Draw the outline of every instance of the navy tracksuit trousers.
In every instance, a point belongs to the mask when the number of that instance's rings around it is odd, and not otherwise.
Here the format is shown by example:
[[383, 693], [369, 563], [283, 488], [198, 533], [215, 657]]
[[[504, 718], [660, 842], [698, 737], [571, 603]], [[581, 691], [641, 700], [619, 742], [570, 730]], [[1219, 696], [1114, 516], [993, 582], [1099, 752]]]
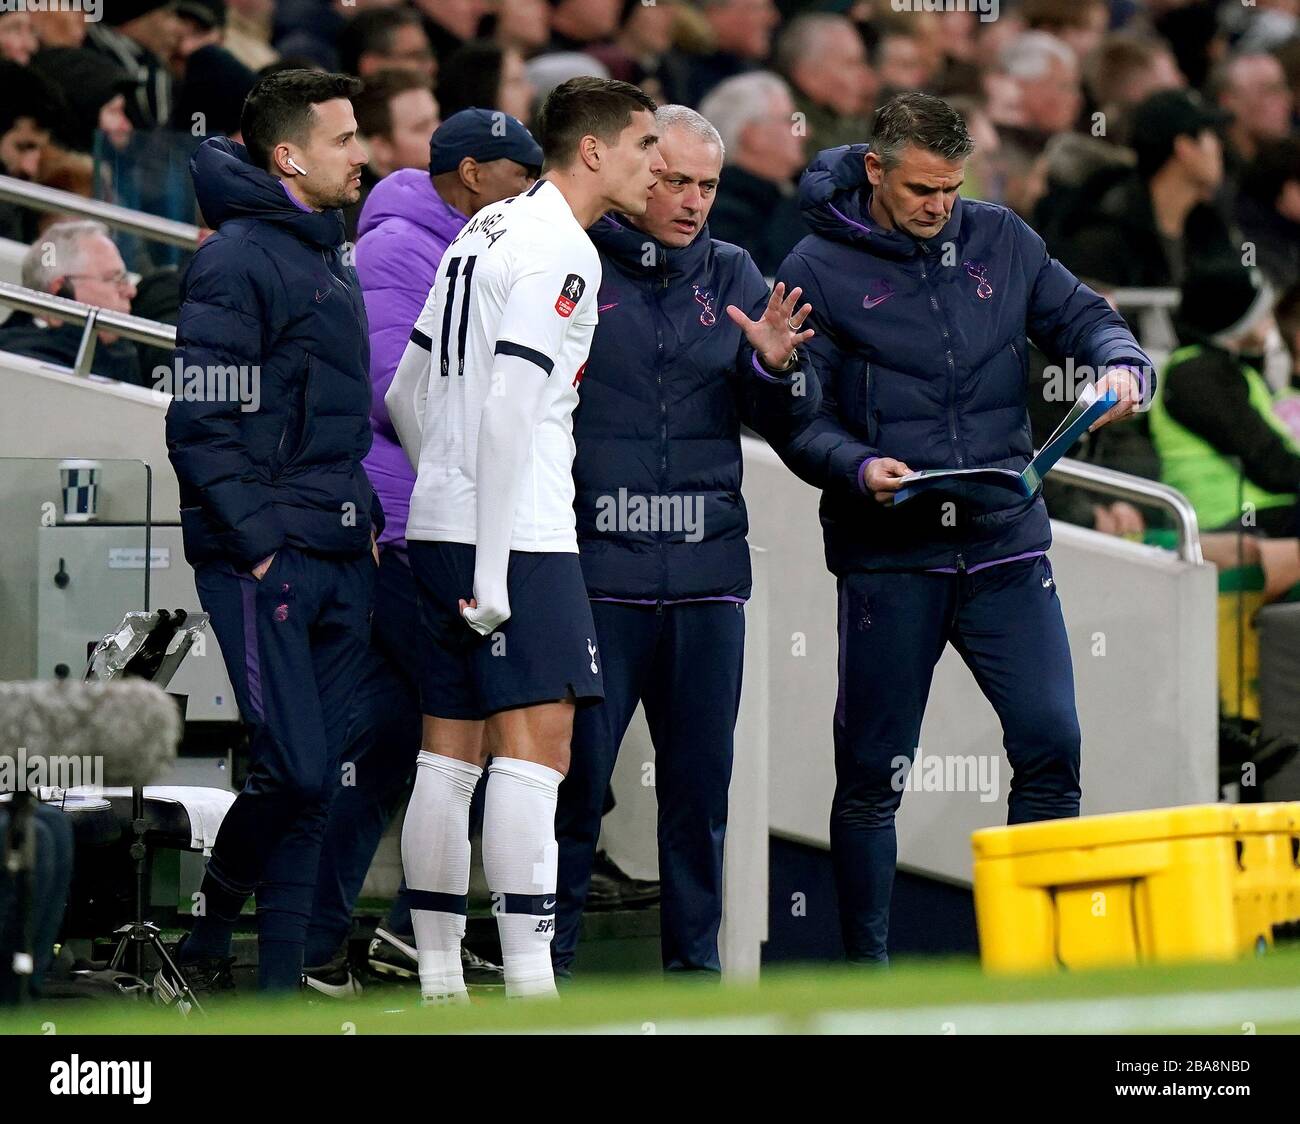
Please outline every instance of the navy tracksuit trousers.
[[228, 908], [256, 892], [259, 945], [259, 988], [297, 989], [329, 802], [337, 788], [342, 751], [348, 741], [356, 689], [367, 647], [377, 568], [369, 553], [350, 559], [324, 558], [285, 546], [279, 550], [261, 582], [223, 562], [196, 567], [196, 586], [203, 609], [209, 613], [241, 711], [250, 731], [250, 773], [221, 825], [208, 864], [204, 885], [214, 882]]
[[[339, 771], [339, 786], [331, 806], [324, 837], [306, 953], [307, 965], [324, 965], [334, 956], [351, 931], [352, 911], [380, 841], [393, 814], [410, 789], [422, 737], [422, 720], [414, 657], [419, 640], [416, 588], [406, 551], [397, 547], [382, 547], [370, 641], [360, 682], [356, 686], [357, 711], [350, 741], [343, 760], [353, 768]], [[412, 933], [409, 910], [404, 892], [397, 896], [388, 920], [389, 929], [401, 937]]]
[[643, 703], [655, 751], [654, 785], [657, 795], [662, 957], [665, 970], [720, 971], [717, 941], [722, 911], [723, 848], [744, 651], [744, 611], [741, 603], [726, 601], [686, 602], [661, 606], [592, 601], [606, 696], [601, 704], [577, 710], [569, 771], [559, 790], [556, 823], [558, 850], [556, 929], [551, 948], [556, 971], [571, 972], [609, 783], [623, 738], [639, 703]]
[[913, 760], [935, 665], [948, 642], [958, 650], [1002, 722], [1005, 750], [1013, 772], [1008, 799], [1010, 824], [1078, 815], [1079, 807], [1080, 732], [1076, 713], [1071, 657], [1050, 563], [1044, 556], [990, 565], [973, 573], [895, 572], [853, 572], [838, 579], [839, 689], [834, 725], [836, 779], [830, 835], [844, 943], [850, 961], [886, 962], [891, 897], [897, 854], [894, 818], [902, 797], [895, 758]]

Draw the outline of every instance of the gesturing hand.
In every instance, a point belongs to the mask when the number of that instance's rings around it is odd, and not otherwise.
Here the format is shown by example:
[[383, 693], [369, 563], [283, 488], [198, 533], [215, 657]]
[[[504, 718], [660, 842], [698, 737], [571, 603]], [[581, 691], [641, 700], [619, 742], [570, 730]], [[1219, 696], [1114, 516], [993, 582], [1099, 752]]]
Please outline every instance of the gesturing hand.
[[784, 283], [777, 282], [761, 318], [756, 321], [750, 319], [736, 305], [727, 305], [726, 313], [741, 329], [763, 363], [772, 370], [778, 370], [786, 366], [796, 347], [815, 335], [812, 329], [802, 330], [802, 326], [813, 307], [807, 303], [795, 311], [802, 290], [797, 286], [786, 295]]

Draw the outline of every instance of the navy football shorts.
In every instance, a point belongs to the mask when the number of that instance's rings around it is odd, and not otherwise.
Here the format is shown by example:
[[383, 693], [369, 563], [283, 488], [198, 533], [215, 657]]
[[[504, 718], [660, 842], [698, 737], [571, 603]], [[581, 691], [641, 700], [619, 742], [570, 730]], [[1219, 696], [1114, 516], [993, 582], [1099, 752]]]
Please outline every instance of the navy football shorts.
[[505, 709], [575, 698], [579, 706], [599, 702], [604, 696], [596, 632], [577, 553], [511, 551], [507, 574], [511, 616], [494, 634], [482, 637], [461, 616], [457, 601], [472, 598], [475, 546], [465, 543], [409, 540], [409, 555], [418, 590], [420, 625], [417, 657], [422, 713], [440, 718], [478, 720]]

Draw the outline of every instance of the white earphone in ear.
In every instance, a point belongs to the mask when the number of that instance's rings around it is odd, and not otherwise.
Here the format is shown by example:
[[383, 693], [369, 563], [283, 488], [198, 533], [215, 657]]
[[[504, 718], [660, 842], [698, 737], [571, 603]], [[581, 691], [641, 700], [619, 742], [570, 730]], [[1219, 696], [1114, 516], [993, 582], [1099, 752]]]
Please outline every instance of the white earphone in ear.
[[292, 168], [299, 174], [304, 176], [308, 174], [306, 170], [296, 163], [296, 162], [292, 157], [288, 157], [287, 162], [291, 168]]

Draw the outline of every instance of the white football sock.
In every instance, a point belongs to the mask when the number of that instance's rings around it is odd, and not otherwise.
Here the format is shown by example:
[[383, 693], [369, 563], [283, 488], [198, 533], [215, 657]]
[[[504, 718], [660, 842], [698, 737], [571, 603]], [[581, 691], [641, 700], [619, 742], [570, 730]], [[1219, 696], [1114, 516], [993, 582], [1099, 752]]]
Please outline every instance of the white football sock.
[[503, 957], [507, 998], [556, 995], [549, 947], [553, 936], [558, 851], [554, 831], [555, 810], [562, 774], [538, 763], [496, 756], [489, 767], [482, 842], [484, 871], [493, 896]]
[[[405, 879], [413, 898], [411, 913], [416, 941], [421, 993], [427, 999], [466, 996], [461, 957], [461, 943], [467, 926], [463, 902], [468, 890], [471, 858], [468, 826], [470, 805], [482, 769], [476, 765], [423, 750], [418, 755], [416, 778], [403, 827], [401, 845]], [[421, 898], [422, 894], [445, 895], [458, 901]]]

